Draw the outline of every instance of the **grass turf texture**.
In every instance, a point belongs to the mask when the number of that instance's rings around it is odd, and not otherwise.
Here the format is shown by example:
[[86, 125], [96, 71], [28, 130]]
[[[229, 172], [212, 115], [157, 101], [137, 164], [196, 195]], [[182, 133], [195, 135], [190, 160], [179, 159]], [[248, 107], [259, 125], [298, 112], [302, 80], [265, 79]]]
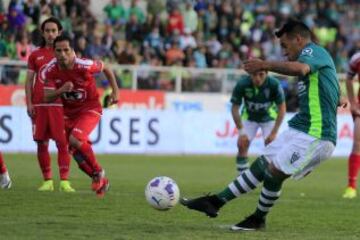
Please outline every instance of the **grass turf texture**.
[[0, 239], [123, 239], [202, 239], [313, 239], [360, 239], [359, 219], [360, 211], [360, 199], [346, 200], [340, 198], [346, 183], [346, 159], [336, 159], [325, 162], [311, 174], [301, 181], [290, 180], [285, 183], [282, 196], [273, 209], [268, 218], [266, 231], [259, 232], [235, 233], [228, 230], [229, 225], [239, 222], [256, 208], [260, 188], [244, 197], [234, 200], [224, 207], [217, 219], [209, 219], [199, 212], [190, 211], [179, 205], [169, 211], [163, 212], [152, 209], [145, 201], [144, 192], [145, 185], [151, 178], [161, 175], [169, 176], [177, 181], [182, 195], [189, 197], [198, 196], [209, 191], [216, 192], [223, 189], [235, 176], [234, 158], [219, 156], [148, 156], [102, 155], [98, 156], [106, 171], [111, 183], [111, 189], [104, 199], [97, 199], [94, 193], [90, 191], [90, 180], [76, 168], [76, 164], [72, 161], [71, 179], [73, 187], [78, 191], [73, 194], [59, 192], [57, 167], [53, 164], [56, 188], [54, 192], [41, 193], [36, 190], [41, 183], [40, 172], [35, 155], [15, 154], [5, 154], [5, 159], [13, 180], [13, 188], [8, 191], [0, 190]]

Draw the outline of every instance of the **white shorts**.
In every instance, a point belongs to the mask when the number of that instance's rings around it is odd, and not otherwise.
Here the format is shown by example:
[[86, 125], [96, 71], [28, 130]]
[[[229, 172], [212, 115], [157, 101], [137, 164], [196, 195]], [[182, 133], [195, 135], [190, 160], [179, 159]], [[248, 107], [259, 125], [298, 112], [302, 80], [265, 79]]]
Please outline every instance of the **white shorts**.
[[305, 176], [313, 170], [318, 165], [323, 161], [330, 157], [335, 149], [335, 145], [330, 141], [318, 139], [303, 132], [301, 132], [292, 128], [289, 128], [277, 137], [275, 140], [265, 147], [264, 155], [268, 162], [271, 162], [279, 170], [288, 175], [292, 175], [293, 179], [299, 179]]
[[254, 139], [259, 128], [261, 129], [264, 140], [271, 132], [275, 123], [275, 121], [272, 121], [261, 123], [246, 120], [242, 122], [243, 124], [243, 128], [239, 134], [240, 135], [246, 135], [248, 138], [250, 142]]

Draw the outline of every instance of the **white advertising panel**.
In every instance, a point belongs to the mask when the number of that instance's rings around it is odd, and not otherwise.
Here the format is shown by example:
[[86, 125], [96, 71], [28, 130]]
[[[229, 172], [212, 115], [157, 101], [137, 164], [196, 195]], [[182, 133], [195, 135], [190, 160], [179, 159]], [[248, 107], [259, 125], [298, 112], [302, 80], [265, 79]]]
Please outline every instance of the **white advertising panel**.
[[[117, 153], [154, 154], [226, 154], [235, 155], [237, 151], [236, 143], [238, 134], [231, 117], [230, 113], [208, 112], [209, 111], [194, 112], [135, 110], [104, 110], [101, 122], [91, 135], [91, 139], [96, 153]], [[36, 152], [36, 146], [32, 139], [31, 123], [25, 108], [11, 107], [0, 107], [0, 150], [6, 152]], [[346, 156], [351, 152], [353, 133], [353, 123], [350, 115], [338, 115], [338, 142], [333, 156]], [[261, 154], [263, 147], [263, 141], [260, 131], [252, 143], [249, 153], [255, 155]], [[285, 121], [280, 130], [281, 132], [288, 127]], [[53, 143], [50, 146], [51, 151], [57, 151]], [[292, 116], [288, 114], [287, 119]]]

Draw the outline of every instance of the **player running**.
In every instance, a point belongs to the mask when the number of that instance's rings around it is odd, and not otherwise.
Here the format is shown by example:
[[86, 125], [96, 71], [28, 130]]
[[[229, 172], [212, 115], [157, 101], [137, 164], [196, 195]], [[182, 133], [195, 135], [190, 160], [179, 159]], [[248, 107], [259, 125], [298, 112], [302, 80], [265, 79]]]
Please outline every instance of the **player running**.
[[[247, 158], [248, 156], [248, 149], [252, 140], [254, 139], [259, 128], [261, 128], [264, 139], [266, 145], [270, 143], [275, 139], [286, 112], [285, 98], [283, 90], [277, 78], [268, 75], [266, 71], [259, 71], [249, 75], [243, 76], [236, 85], [233, 91], [231, 99], [232, 106], [231, 111], [234, 122], [239, 132], [238, 141], [238, 154], [236, 158], [237, 170], [239, 175], [243, 172], [248, 169], [249, 165]], [[244, 103], [240, 117], [239, 110], [242, 103]], [[274, 104], [276, 104], [278, 112], [276, 110]]]
[[111, 100], [111, 104], [118, 102], [118, 89], [113, 72], [100, 61], [95, 61], [88, 59], [81, 59], [76, 57], [69, 37], [65, 36], [59, 36], [54, 41], [55, 57], [41, 73], [41, 77], [45, 82], [45, 102], [53, 102], [61, 97], [64, 105], [65, 125], [69, 143], [76, 156], [76, 160], [81, 168], [93, 179], [92, 188], [99, 197], [103, 197], [109, 186], [109, 181], [104, 175], [104, 171], [97, 161], [89, 140], [89, 135], [99, 122], [102, 114], [102, 108], [100, 103], [95, 81], [94, 74], [98, 73], [103, 71], [110, 83], [112, 89]]
[[257, 207], [254, 213], [230, 228], [234, 231], [245, 230], [257, 230], [265, 227], [265, 219], [270, 210], [280, 196], [283, 182], [290, 177], [299, 179], [307, 175], [319, 164], [331, 156], [336, 144], [337, 130], [336, 116], [337, 112], [337, 107], [340, 102], [340, 91], [335, 66], [331, 57], [325, 49], [311, 41], [311, 31], [304, 23], [294, 20], [288, 20], [286, 24], [276, 33], [286, 57], [290, 61], [264, 61], [257, 59], [247, 61], [244, 65], [245, 70], [250, 73], [261, 71], [270, 71], [293, 76], [298, 76], [298, 93], [300, 110], [288, 123], [289, 129], [285, 131], [271, 143], [265, 147], [263, 155], [257, 158], [250, 168], [240, 175], [221, 192], [215, 195], [210, 195], [193, 199], [182, 199], [181, 203], [191, 209], [203, 212], [210, 217], [216, 217], [220, 208], [228, 202], [253, 190], [263, 181], [263, 185]]
[[76, 191], [71, 186], [68, 180], [69, 174], [70, 158], [68, 150], [68, 146], [64, 129], [63, 107], [60, 99], [50, 103], [45, 103], [43, 99], [44, 83], [39, 77], [39, 72], [50, 60], [54, 58], [53, 43], [54, 39], [61, 33], [62, 29], [61, 22], [57, 19], [52, 17], [47, 19], [42, 23], [41, 28], [43, 38], [43, 42], [41, 47], [30, 54], [28, 61], [28, 68], [25, 87], [26, 95], [27, 111], [32, 120], [33, 128], [33, 138], [37, 144], [37, 154], [38, 160], [43, 176], [44, 181], [38, 190], [41, 191], [54, 191], [54, 184], [52, 178], [51, 161], [48, 147], [49, 143], [49, 139], [53, 139], [56, 143], [58, 151], [58, 163], [60, 175], [60, 191], [67, 192], [72, 192]]
[[357, 193], [356, 189], [358, 173], [360, 169], [360, 106], [359, 102], [360, 96], [360, 90], [357, 97], [355, 97], [354, 90], [354, 81], [356, 74], [360, 81], [360, 52], [356, 52], [351, 58], [349, 64], [349, 69], [347, 75], [346, 88], [347, 86], [347, 94], [350, 104], [350, 109], [353, 117], [354, 123], [354, 133], [353, 146], [352, 151], [349, 157], [348, 164], [348, 185], [342, 197], [350, 199], [357, 197]]

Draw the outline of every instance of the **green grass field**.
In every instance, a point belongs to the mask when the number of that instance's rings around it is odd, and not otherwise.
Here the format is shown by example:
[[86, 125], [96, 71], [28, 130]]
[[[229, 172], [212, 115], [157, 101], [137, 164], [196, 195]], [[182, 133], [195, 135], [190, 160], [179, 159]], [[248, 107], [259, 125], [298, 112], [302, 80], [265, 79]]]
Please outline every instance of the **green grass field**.
[[[338, 159], [330, 160], [322, 165], [306, 178], [300, 181], [289, 180], [284, 186], [282, 196], [273, 209], [267, 220], [267, 230], [262, 232], [234, 233], [227, 230], [230, 225], [236, 223], [252, 212], [257, 204], [259, 190], [231, 202], [223, 208], [218, 218], [210, 219], [199, 213], [188, 210], [179, 205], [167, 212], [163, 212], [152, 209], [145, 201], [144, 190], [146, 183], [152, 178], [159, 175], [168, 175], [177, 181], [183, 196], [194, 197], [211, 191], [216, 192], [223, 189], [235, 176], [234, 161], [232, 157], [208, 156], [148, 156], [102, 155], [98, 157], [106, 170], [111, 182], [111, 189], [104, 199], [98, 199], [90, 190], [90, 180], [76, 168], [76, 164], [72, 164], [72, 182], [77, 191], [74, 195], [59, 192], [41, 193], [36, 190], [41, 182], [40, 174], [35, 155], [15, 154], [4, 154], [13, 180], [13, 188], [8, 191], [0, 191], [0, 239], [102, 239], [189, 239], [193, 240], [218, 239], [325, 239], [360, 239], [360, 199], [342, 200], [341, 195], [346, 183], [346, 161]], [[56, 165], [54, 168], [55, 182], [58, 189], [58, 177]]]

